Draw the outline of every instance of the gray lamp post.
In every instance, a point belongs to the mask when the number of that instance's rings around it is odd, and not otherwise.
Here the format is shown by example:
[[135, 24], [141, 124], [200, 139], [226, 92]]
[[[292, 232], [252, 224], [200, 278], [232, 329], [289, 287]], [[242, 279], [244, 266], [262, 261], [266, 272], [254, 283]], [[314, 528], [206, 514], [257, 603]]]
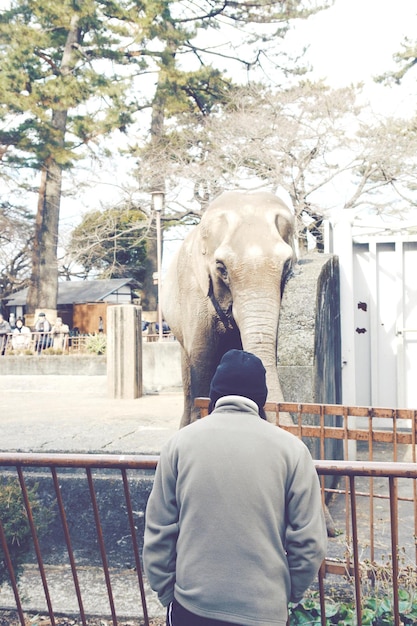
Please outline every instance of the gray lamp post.
[[163, 207], [165, 194], [161, 191], [153, 191], [152, 196], [153, 208], [156, 213], [157, 248], [157, 276], [158, 298], [158, 307], [157, 305], [158, 313], [159, 337], [159, 341], [162, 341], [163, 337], [162, 319], [161, 298], [161, 285], [162, 281], [161, 270], [161, 214]]

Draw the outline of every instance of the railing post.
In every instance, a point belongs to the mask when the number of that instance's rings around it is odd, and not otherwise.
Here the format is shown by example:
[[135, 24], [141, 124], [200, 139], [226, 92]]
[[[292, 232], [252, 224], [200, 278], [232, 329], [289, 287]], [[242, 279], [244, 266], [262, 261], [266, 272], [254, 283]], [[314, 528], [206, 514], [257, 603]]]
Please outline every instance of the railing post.
[[26, 622], [20, 597], [17, 582], [15, 575], [13, 566], [8, 548], [7, 542], [3, 526], [0, 519], [0, 546], [3, 552], [3, 558], [7, 568], [10, 577], [10, 581], [13, 591], [20, 622], [21, 626], [25, 626]]
[[352, 528], [353, 546], [354, 570], [354, 582], [355, 590], [356, 612], [357, 625], [362, 626], [362, 606], [360, 580], [360, 563], [359, 556], [358, 533], [357, 506], [356, 498], [355, 479], [355, 475], [349, 475], [349, 486]]
[[400, 626], [399, 605], [399, 598], [398, 581], [399, 575], [398, 552], [398, 490], [397, 479], [394, 477], [389, 477], [390, 510], [391, 536], [392, 570], [393, 605], [394, 621], [394, 626]]

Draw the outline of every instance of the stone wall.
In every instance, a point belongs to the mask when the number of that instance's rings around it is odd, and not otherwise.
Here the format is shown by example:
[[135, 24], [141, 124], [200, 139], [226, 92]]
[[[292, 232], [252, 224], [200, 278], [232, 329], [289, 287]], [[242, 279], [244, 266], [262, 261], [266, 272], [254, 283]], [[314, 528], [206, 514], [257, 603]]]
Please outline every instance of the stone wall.
[[311, 253], [305, 257], [296, 265], [293, 276], [286, 285], [281, 307], [278, 338], [278, 369], [285, 400], [293, 402], [341, 403], [341, 377], [339, 275], [338, 259], [333, 255]]
[[[333, 255], [311, 253], [302, 259], [295, 268], [294, 275], [288, 282], [284, 291], [280, 315], [278, 339], [278, 371], [285, 400], [290, 402], [336, 404], [342, 404], [341, 368], [340, 294], [339, 285], [339, 269], [338, 258]], [[325, 454], [327, 458], [343, 459], [343, 450], [341, 441], [327, 439], [325, 443]], [[314, 458], [320, 458], [320, 446], [317, 439], [304, 439]], [[326, 426], [340, 425], [340, 417], [329, 415], [324, 420]], [[318, 424], [318, 417], [312, 414], [303, 416], [303, 423]]]

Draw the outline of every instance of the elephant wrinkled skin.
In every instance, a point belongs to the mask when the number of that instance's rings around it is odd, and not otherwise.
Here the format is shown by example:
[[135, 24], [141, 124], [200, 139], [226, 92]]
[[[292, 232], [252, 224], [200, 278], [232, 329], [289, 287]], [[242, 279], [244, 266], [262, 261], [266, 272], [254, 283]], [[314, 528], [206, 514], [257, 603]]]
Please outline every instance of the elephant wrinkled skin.
[[169, 267], [162, 290], [162, 307], [165, 318], [182, 347], [182, 371], [184, 391], [184, 412], [180, 426], [184, 426], [198, 417], [193, 405], [195, 397], [208, 396], [211, 379], [222, 355], [231, 348], [243, 349], [258, 355], [267, 370], [268, 401], [283, 401], [277, 370], [277, 334], [282, 291], [295, 257], [293, 245], [294, 237], [294, 214], [281, 199], [269, 192], [223, 192], [211, 203], [199, 224], [189, 233]]

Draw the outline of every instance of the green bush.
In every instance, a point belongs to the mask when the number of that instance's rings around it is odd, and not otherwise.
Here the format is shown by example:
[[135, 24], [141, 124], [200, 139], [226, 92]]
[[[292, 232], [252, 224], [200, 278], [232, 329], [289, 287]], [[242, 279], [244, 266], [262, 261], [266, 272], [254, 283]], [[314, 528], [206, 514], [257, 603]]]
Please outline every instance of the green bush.
[[[381, 596], [372, 596], [363, 598], [362, 611], [362, 626], [390, 626], [394, 623], [392, 594]], [[321, 626], [321, 615], [320, 604], [317, 598], [313, 596], [304, 600], [299, 604], [290, 609], [290, 626]], [[345, 601], [338, 602], [326, 600], [326, 626], [355, 626], [357, 622], [356, 617], [355, 601]], [[417, 594], [411, 590], [399, 589], [399, 608], [401, 623], [405, 626], [417, 624]]]
[[[25, 561], [31, 550], [33, 542], [23, 498], [18, 480], [0, 479], [0, 517], [16, 579], [20, 575]], [[38, 486], [28, 487], [28, 496], [38, 536], [45, 532], [50, 519], [50, 512], [41, 507], [37, 492]], [[4, 582], [9, 580], [9, 575], [3, 550], [0, 545], [0, 585]]]
[[97, 334], [89, 334], [86, 343], [86, 350], [91, 353], [94, 353], [98, 355], [102, 355], [106, 353], [107, 342], [107, 338], [105, 334], [101, 333]]

